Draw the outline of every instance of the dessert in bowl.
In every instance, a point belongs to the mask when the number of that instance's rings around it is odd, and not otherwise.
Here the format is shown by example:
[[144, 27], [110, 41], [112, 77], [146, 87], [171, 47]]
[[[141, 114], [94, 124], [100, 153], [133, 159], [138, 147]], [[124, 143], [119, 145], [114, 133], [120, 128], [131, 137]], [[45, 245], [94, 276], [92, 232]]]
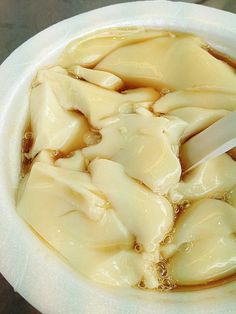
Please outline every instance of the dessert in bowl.
[[[121, 23], [117, 23], [121, 28], [103, 30], [78, 39], [50, 60], [46, 59], [35, 67], [28, 82], [32, 81], [29, 104], [30, 118], [25, 135], [24, 148], [24, 177], [21, 183], [17, 199], [17, 211], [33, 229], [41, 239], [62, 255], [66, 262], [91, 279], [103, 284], [120, 286], [124, 292], [128, 287], [135, 287], [127, 294], [141, 295], [145, 299], [156, 294], [156, 303], [168, 298], [175, 302], [187, 296], [185, 292], [162, 297], [160, 292], [183, 288], [186, 292], [194, 287], [201, 289], [210, 283], [214, 285], [220, 284], [219, 280], [231, 279], [234, 272], [235, 221], [234, 196], [234, 160], [227, 153], [201, 166], [182, 178], [179, 151], [181, 143], [233, 110], [235, 103], [235, 70], [211, 52], [207, 43], [199, 37], [200, 33], [197, 29], [188, 34], [180, 33], [181, 27], [170, 30], [168, 23], [154, 27], [138, 22], [136, 28], [126, 21], [126, 27]], [[191, 291], [193, 298], [199, 294]], [[21, 135], [25, 129], [21, 123]], [[138, 287], [146, 290], [138, 292]]]

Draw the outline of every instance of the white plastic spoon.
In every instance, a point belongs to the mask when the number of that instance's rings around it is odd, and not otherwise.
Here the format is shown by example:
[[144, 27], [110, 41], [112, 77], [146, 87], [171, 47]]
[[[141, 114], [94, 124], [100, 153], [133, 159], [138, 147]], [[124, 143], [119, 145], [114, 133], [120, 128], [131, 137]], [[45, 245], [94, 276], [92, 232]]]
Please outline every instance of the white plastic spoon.
[[236, 146], [236, 111], [233, 111], [221, 119], [214, 123], [209, 127], [203, 131], [193, 137], [183, 144], [180, 149], [180, 158], [184, 173], [185, 173], [194, 168], [202, 163], [214, 158], [228, 151]]

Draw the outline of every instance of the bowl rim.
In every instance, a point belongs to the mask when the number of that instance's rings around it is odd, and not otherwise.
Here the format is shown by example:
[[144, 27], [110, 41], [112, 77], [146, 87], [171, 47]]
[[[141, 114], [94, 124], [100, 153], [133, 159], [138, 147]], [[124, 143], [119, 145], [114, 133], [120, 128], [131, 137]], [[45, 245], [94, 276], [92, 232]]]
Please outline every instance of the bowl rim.
[[159, 1], [142, 1], [122, 3], [101, 8], [80, 14], [55, 24], [32, 37], [15, 50], [0, 66], [0, 144], [5, 149], [0, 151], [0, 271], [10, 284], [29, 302], [42, 313], [98, 313], [102, 312], [117, 313], [155, 313], [158, 305], [158, 313], [176, 313], [176, 306], [182, 313], [225, 313], [233, 313], [236, 309], [234, 298], [236, 290], [236, 284], [231, 284], [221, 287], [195, 292], [163, 294], [125, 289], [120, 290], [98, 285], [77, 274], [40, 241], [16, 214], [14, 198], [18, 180], [20, 143], [22, 132], [27, 114], [29, 85], [38, 68], [48, 63], [53, 62], [65, 45], [73, 39], [86, 35], [98, 29], [104, 29], [117, 26], [133, 26], [142, 25], [148, 27], [154, 26], [165, 29], [191, 32], [203, 36], [209, 44], [226, 54], [236, 57], [235, 47], [236, 43], [236, 15], [215, 9], [194, 4], [161, 0]]

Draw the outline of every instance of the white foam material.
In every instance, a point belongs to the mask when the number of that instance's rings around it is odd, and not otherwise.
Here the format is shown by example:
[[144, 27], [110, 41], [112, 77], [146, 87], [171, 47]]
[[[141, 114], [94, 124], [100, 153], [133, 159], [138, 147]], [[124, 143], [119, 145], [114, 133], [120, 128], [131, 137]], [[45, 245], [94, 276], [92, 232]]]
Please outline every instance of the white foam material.
[[236, 282], [224, 286], [197, 292], [161, 294], [156, 292], [150, 292], [131, 290], [120, 290], [99, 286], [87, 280], [72, 270], [34, 235], [27, 225], [17, 215], [15, 209], [14, 196], [17, 184], [19, 169], [19, 158], [21, 137], [27, 114], [29, 85], [38, 68], [55, 61], [58, 55], [66, 44], [72, 40], [91, 32], [96, 29], [128, 25], [135, 25], [154, 26], [166, 29], [190, 32], [201, 35], [215, 48], [236, 58], [236, 16], [230, 13], [192, 4], [162, 1], [141, 1], [110, 6], [76, 16], [56, 24], [33, 37], [12, 53], [0, 67], [0, 215], [0, 271], [13, 287], [19, 293], [41, 312], [57, 314], [96, 313], [136, 313], [169, 313], [197, 314], [206, 313], [235, 313], [236, 309], [235, 297], [236, 291]]

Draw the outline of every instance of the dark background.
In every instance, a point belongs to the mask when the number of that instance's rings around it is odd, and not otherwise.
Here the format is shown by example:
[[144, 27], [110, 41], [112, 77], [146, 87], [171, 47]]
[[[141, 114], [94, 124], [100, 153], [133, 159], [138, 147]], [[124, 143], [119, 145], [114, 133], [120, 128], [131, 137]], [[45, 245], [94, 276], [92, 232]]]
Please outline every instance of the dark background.
[[[53, 24], [64, 19], [78, 14], [87, 11], [104, 6], [124, 2], [128, 2], [128, 0], [0, 0], [0, 63], [16, 48], [26, 40], [35, 34]], [[0, 274], [0, 314], [41, 314], [31, 306], [17, 294]], [[204, 4], [236, 13], [236, 0], [194, 0], [181, 0], [184, 2]]]

